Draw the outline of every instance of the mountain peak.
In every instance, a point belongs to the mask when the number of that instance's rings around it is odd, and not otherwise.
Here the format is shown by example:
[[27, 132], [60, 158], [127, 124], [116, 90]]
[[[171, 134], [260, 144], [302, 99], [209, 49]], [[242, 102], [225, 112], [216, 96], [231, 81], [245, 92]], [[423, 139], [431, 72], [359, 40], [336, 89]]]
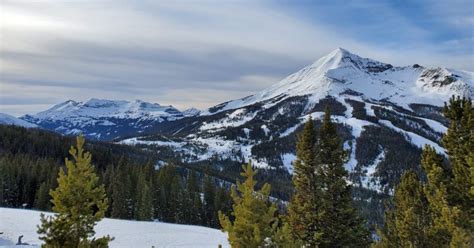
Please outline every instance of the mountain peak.
[[339, 47], [338, 47], [328, 54], [329, 55], [343, 55], [341, 56], [356, 55], [350, 52], [346, 49]]
[[[259, 102], [270, 102], [274, 104], [292, 96], [309, 96], [315, 102], [329, 95], [338, 97], [348, 91], [357, 92], [369, 99], [394, 101], [402, 107], [409, 108], [409, 103], [420, 103], [441, 106], [451, 95], [473, 95], [473, 73], [454, 70], [435, 70], [418, 66], [395, 67], [390, 64], [357, 55], [339, 47], [315, 62], [290, 75], [279, 82], [260, 92], [251, 96], [227, 102], [218, 106], [218, 111], [237, 108]], [[216, 113], [214, 109], [205, 113]]]

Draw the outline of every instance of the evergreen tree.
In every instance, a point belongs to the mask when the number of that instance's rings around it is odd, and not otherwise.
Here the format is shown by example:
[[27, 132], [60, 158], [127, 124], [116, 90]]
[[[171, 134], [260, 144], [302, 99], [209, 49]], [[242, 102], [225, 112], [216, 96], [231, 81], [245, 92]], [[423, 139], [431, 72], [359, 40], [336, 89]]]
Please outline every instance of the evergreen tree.
[[189, 198], [187, 201], [190, 207], [189, 210], [190, 214], [188, 223], [196, 225], [200, 225], [202, 223], [203, 215], [202, 211], [203, 211], [201, 198], [200, 194], [199, 185], [197, 181], [196, 173], [194, 171], [190, 171], [188, 175], [187, 184], [187, 197]]
[[49, 193], [52, 197], [53, 211], [57, 213], [53, 216], [47, 217], [41, 214], [41, 224], [38, 228], [38, 234], [41, 234], [40, 239], [45, 242], [45, 247], [108, 247], [108, 242], [112, 239], [108, 236], [97, 239], [89, 239], [95, 235], [94, 228], [95, 224], [102, 219], [108, 206], [108, 202], [105, 193], [104, 185], [98, 185], [98, 178], [91, 163], [91, 154], [83, 151], [84, 137], [80, 136], [77, 139], [77, 148], [71, 147], [69, 153], [73, 157], [73, 161], [65, 158], [66, 170], [60, 171], [58, 179], [58, 187]]
[[194, 211], [192, 216], [193, 216], [191, 223], [191, 224], [200, 225], [204, 225], [205, 221], [204, 220], [204, 213], [203, 206], [200, 194], [199, 193], [195, 193], [193, 197], [193, 206]]
[[184, 208], [186, 207], [183, 203], [183, 190], [182, 183], [179, 176], [175, 175], [172, 182], [169, 195], [168, 198], [168, 203], [169, 203], [168, 207], [171, 217], [172, 221], [175, 223], [185, 223], [184, 212], [185, 212]]
[[280, 216], [279, 221], [280, 225], [277, 229], [274, 235], [273, 241], [271, 247], [284, 248], [300, 248], [304, 247], [304, 244], [299, 240], [295, 240], [293, 237], [292, 230], [290, 225], [287, 220], [287, 216]]
[[414, 171], [411, 170], [406, 172], [402, 177], [400, 183], [397, 187], [394, 197], [395, 213], [395, 222], [400, 247], [433, 247], [428, 230], [431, 223], [431, 217], [429, 212], [428, 203], [423, 191], [423, 188], [418, 177]]
[[122, 158], [117, 168], [117, 173], [116, 173], [113, 181], [112, 200], [112, 204], [111, 217], [115, 218], [128, 219], [132, 218], [131, 200], [131, 196], [132, 184], [131, 182], [129, 168], [126, 164], [127, 162]]
[[428, 201], [432, 222], [429, 226], [429, 236], [433, 243], [441, 247], [448, 247], [452, 237], [452, 230], [454, 226], [454, 219], [456, 219], [459, 212], [458, 210], [448, 207], [448, 201], [447, 203], [448, 195], [447, 186], [449, 183], [450, 174], [443, 164], [442, 158], [438, 155], [433, 147], [425, 146], [423, 150], [421, 161], [421, 166], [427, 177], [427, 181], [424, 186], [424, 192]]
[[303, 130], [298, 136], [298, 140], [296, 148], [296, 159], [293, 164], [293, 176], [292, 178], [295, 190], [288, 209], [289, 213], [289, 222], [294, 236], [297, 239], [309, 242], [317, 235], [317, 225], [316, 221], [319, 210], [318, 203], [322, 196], [320, 181], [316, 179], [315, 174], [316, 169], [315, 158], [315, 154], [316, 132], [314, 128], [313, 122], [310, 117], [305, 125]]
[[348, 174], [344, 167], [346, 159], [346, 153], [343, 149], [341, 138], [337, 135], [337, 126], [331, 122], [329, 108], [326, 109], [323, 121], [318, 133], [316, 134], [311, 120], [306, 124], [297, 144], [297, 159], [295, 163], [295, 171], [293, 177], [296, 192], [289, 206], [290, 222], [293, 232], [297, 238], [310, 247], [367, 247], [370, 242], [370, 234], [365, 223], [358, 215], [352, 203], [352, 196], [351, 187], [346, 182]]
[[215, 194], [216, 194], [215, 189], [216, 187], [213, 180], [210, 176], [206, 176], [204, 179], [203, 191], [204, 197], [204, 201], [203, 205], [206, 223], [208, 226], [213, 227], [217, 227], [218, 223], [217, 216], [217, 211], [216, 211], [214, 202], [216, 197]]
[[449, 119], [450, 125], [447, 132], [442, 139], [442, 143], [448, 154], [452, 173], [452, 177], [448, 186], [448, 200], [450, 205], [460, 210], [460, 215], [455, 224], [460, 228], [464, 229], [474, 236], [474, 196], [471, 192], [472, 187], [474, 187], [474, 183], [472, 180], [472, 171], [474, 170], [472, 160], [472, 155], [474, 148], [474, 109], [472, 105], [472, 100], [467, 98], [456, 98], [453, 96], [443, 110], [445, 117]]
[[275, 205], [269, 203], [270, 184], [264, 184], [260, 191], [255, 191], [256, 182], [254, 178], [256, 173], [250, 163], [242, 166], [243, 170], [242, 176], [246, 178], [243, 183], [237, 182], [237, 190], [233, 187], [231, 193], [232, 198], [234, 203], [232, 212], [233, 220], [219, 211], [219, 220], [222, 227], [228, 234], [228, 239], [232, 247], [241, 248], [251, 248], [264, 247], [265, 245], [272, 244], [276, 225], [277, 225], [277, 219], [275, 215], [277, 209]]
[[146, 181], [145, 176], [142, 171], [139, 175], [137, 185], [137, 196], [136, 194], [137, 199], [135, 212], [135, 219], [140, 220], [152, 220], [154, 215], [153, 214], [153, 205], [152, 192], [150, 183]]
[[399, 237], [397, 231], [395, 220], [395, 211], [391, 210], [387, 205], [385, 213], [384, 225], [382, 229], [377, 229], [377, 232], [379, 236], [379, 240], [376, 241], [373, 246], [375, 248], [398, 248], [400, 243]]
[[42, 182], [44, 183], [41, 183], [39, 188], [36, 194], [34, 205], [35, 208], [43, 210], [48, 210], [50, 207], [50, 203], [49, 205], [50, 199], [49, 192], [50, 188], [49, 184], [46, 182]]

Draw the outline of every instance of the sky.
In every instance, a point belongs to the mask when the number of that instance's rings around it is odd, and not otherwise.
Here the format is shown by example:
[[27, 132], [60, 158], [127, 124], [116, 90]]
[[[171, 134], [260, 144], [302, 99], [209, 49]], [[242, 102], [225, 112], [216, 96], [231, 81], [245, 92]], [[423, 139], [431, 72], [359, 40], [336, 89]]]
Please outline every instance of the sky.
[[66, 100], [84, 101], [90, 98], [141, 100], [174, 106], [182, 110], [191, 107], [202, 109], [227, 101], [256, 93], [339, 47], [344, 48], [356, 54], [396, 65], [410, 65], [416, 63], [426, 66], [439, 66], [474, 71], [474, 1], [470, 0], [354, 1], [333, 0], [321, 1], [198, 0], [135, 1], [109, 0], [66, 0], [44, 1], [0, 0], [0, 112], [17, 116], [39, 112]]

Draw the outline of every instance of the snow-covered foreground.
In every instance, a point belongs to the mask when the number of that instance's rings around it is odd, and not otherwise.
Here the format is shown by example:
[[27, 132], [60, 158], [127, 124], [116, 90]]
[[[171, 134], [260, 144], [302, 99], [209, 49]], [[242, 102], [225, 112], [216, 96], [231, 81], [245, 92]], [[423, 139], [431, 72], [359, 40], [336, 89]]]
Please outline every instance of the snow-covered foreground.
[[[155, 222], [132, 221], [112, 219], [104, 219], [95, 228], [98, 237], [108, 235], [115, 237], [115, 240], [110, 243], [110, 247], [176, 247], [209, 247], [216, 248], [220, 244], [224, 247], [230, 247], [228, 243], [226, 234], [218, 230], [199, 226], [183, 225]], [[19, 236], [24, 235], [22, 241], [39, 247], [41, 243], [36, 232], [40, 219], [41, 212], [37, 211], [18, 209], [0, 208], [0, 234], [0, 247], [20, 247], [15, 245]]]

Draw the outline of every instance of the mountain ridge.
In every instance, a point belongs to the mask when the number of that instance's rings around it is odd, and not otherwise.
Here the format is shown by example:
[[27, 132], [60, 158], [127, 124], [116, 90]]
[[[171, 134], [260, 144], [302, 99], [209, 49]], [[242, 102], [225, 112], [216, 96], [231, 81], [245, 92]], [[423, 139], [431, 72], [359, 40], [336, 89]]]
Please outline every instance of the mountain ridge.
[[50, 108], [32, 115], [25, 115], [19, 118], [42, 127], [67, 135], [83, 133], [87, 138], [110, 140], [127, 134], [143, 132], [143, 130], [157, 123], [176, 120], [185, 117], [183, 113], [172, 106], [164, 106], [157, 103], [151, 103], [139, 100], [132, 101], [120, 100], [112, 100], [92, 98], [87, 101], [81, 102], [70, 100], [65, 101]]
[[[409, 107], [406, 102], [438, 105], [447, 100], [452, 95], [474, 97], [474, 73], [472, 72], [440, 68], [430, 69], [418, 65], [399, 67], [356, 55], [342, 48], [338, 48], [322, 58], [294, 73], [268, 88], [250, 96], [220, 104], [218, 111], [212, 111], [216, 106], [209, 109], [201, 114], [213, 114], [224, 110], [237, 108], [275, 98], [280, 98], [275, 103], [292, 96], [307, 95], [313, 95], [314, 102], [331, 94], [339, 94], [349, 89], [365, 95], [369, 98], [377, 100], [387, 99], [404, 104], [404, 107]], [[416, 98], [420, 102], [413, 102]]]

